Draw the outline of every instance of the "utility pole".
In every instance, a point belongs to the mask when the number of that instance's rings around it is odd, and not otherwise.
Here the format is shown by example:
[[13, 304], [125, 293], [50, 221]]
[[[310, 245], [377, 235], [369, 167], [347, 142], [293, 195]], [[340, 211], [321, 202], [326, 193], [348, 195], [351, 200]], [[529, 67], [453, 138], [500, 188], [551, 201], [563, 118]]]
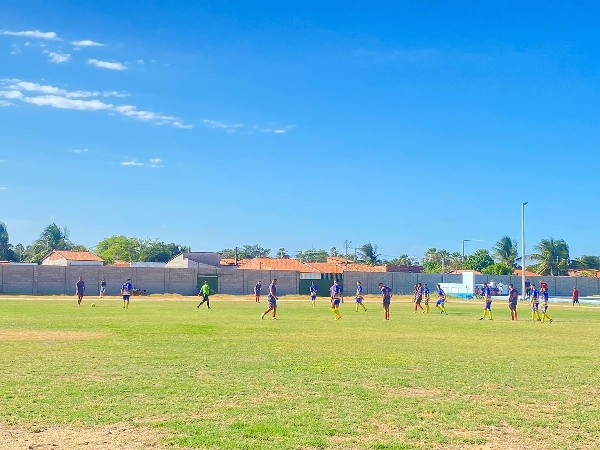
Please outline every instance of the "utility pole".
[[352, 243], [353, 242], [347, 239], [345, 241], [345, 261], [346, 271], [348, 267], [348, 249]]

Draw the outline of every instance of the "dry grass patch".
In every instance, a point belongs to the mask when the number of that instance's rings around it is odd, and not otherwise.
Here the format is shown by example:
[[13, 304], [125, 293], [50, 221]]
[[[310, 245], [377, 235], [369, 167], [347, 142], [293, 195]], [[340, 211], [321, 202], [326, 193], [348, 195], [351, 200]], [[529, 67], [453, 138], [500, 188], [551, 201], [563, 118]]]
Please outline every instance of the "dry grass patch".
[[23, 330], [5, 329], [0, 331], [0, 340], [23, 341], [52, 341], [85, 340], [90, 340], [108, 337], [110, 333], [102, 332], [63, 331], [59, 330]]
[[32, 450], [85, 448], [91, 450], [126, 450], [159, 449], [166, 448], [163, 443], [167, 435], [165, 431], [147, 427], [138, 427], [121, 423], [105, 426], [98, 426], [85, 428], [69, 426], [18, 426], [0, 425], [0, 450], [32, 449]]

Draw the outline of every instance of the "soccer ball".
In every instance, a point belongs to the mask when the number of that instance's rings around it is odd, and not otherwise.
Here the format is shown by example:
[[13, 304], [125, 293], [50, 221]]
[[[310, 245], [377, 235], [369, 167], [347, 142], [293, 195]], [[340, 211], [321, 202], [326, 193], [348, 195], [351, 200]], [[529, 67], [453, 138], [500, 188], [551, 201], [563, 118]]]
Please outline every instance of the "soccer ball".
[[92, 302], [91, 307], [95, 307], [96, 306], [94, 302], [93, 304]]

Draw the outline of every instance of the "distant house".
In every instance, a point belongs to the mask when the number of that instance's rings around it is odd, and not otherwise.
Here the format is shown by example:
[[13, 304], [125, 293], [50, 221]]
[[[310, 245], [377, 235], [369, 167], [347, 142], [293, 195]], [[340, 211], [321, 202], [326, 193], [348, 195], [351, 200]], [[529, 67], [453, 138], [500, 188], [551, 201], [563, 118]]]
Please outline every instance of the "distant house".
[[285, 271], [295, 271], [301, 273], [319, 273], [320, 271], [314, 268], [309, 265], [297, 260], [289, 258], [254, 258], [245, 260], [238, 265], [238, 269], [249, 270], [262, 270]]
[[87, 251], [76, 251], [54, 250], [41, 261], [41, 265], [64, 266], [104, 266], [104, 261], [99, 256]]
[[[525, 276], [528, 277], [535, 277], [540, 276], [539, 274], [526, 270], [525, 271]], [[522, 276], [522, 269], [516, 269], [513, 271], [513, 275], [518, 276]]]
[[221, 254], [216, 252], [185, 252], [176, 256], [165, 264], [165, 268], [184, 268], [207, 269], [213, 269], [223, 267], [220, 263], [221, 259]]

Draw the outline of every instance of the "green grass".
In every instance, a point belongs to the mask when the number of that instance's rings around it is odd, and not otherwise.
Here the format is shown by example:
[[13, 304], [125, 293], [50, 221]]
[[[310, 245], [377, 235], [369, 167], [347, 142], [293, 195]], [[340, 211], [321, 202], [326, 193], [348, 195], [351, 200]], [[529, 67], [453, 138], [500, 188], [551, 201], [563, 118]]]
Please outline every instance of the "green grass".
[[[266, 304], [214, 297], [211, 310], [195, 308], [196, 299], [165, 300], [133, 298], [130, 310], [123, 310], [117, 300], [87, 299], [79, 309], [73, 299], [0, 300], [0, 424], [73, 424], [86, 427], [123, 422], [160, 427], [170, 435], [164, 446], [179, 448], [283, 449], [288, 448], [347, 448], [402, 449], [491, 447], [496, 448], [595, 448], [600, 440], [600, 403], [596, 402], [600, 355], [600, 308], [551, 306], [552, 324], [528, 322], [526, 306], [520, 306], [521, 321], [511, 323], [505, 302], [494, 302], [494, 321], [479, 321], [481, 304], [449, 301], [449, 316], [413, 314], [410, 302], [392, 302], [390, 322], [385, 322], [379, 302], [367, 302], [368, 313], [355, 312], [351, 300], [342, 305], [343, 320], [335, 322], [324, 299], [314, 309], [308, 300], [281, 299], [277, 321], [259, 318]], [[48, 331], [93, 333], [74, 340], [72, 334], [53, 334]]]

